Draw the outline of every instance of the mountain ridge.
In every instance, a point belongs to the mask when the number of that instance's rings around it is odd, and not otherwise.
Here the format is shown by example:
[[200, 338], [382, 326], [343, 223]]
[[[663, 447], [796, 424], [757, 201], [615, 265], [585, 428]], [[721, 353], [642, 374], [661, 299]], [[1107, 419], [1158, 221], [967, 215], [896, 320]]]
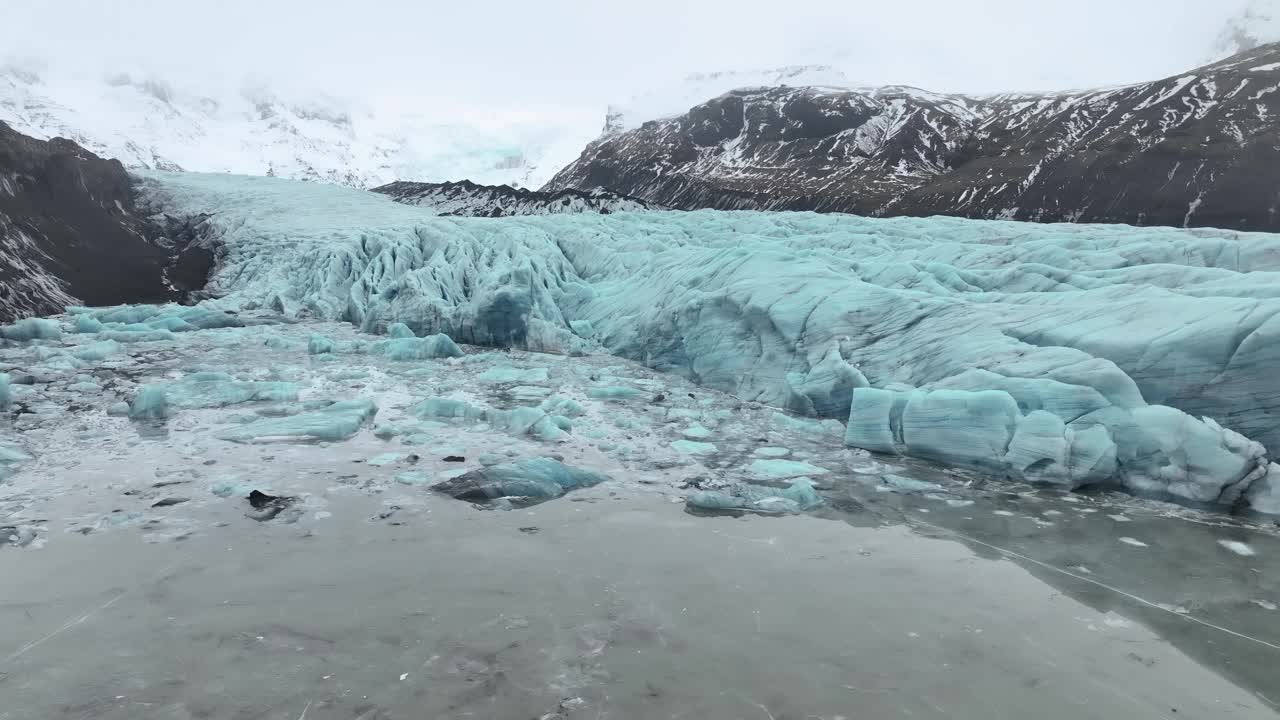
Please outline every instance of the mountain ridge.
[[637, 128], [598, 139], [542, 189], [607, 189], [677, 209], [808, 210], [882, 216], [952, 215], [969, 218], [1219, 227], [1280, 231], [1280, 131], [1280, 44], [1267, 44], [1171, 78], [1120, 87], [1057, 93], [1016, 93], [974, 96], [891, 86], [869, 89], [812, 88], [750, 88], [731, 91], [694, 107], [679, 117], [647, 122]]
[[25, 316], [63, 312], [68, 305], [185, 301], [203, 288], [218, 251], [204, 242], [202, 218], [181, 219], [152, 214], [139, 204], [132, 180], [118, 160], [101, 158], [65, 138], [41, 141], [21, 134], [0, 121], [0, 324]]
[[430, 183], [398, 181], [370, 189], [374, 193], [384, 194], [401, 203], [429, 209], [441, 216], [500, 217], [578, 213], [585, 212], [608, 214], [616, 212], [660, 209], [641, 200], [603, 190], [585, 191], [569, 189], [552, 192], [544, 192], [502, 185], [483, 185], [464, 180], [456, 182]]

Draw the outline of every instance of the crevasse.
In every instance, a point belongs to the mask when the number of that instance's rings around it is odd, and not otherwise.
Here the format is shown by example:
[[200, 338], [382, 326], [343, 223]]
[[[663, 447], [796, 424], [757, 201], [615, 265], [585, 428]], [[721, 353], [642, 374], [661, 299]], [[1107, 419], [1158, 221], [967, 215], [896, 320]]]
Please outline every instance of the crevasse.
[[802, 413], [848, 420], [847, 444], [979, 467], [1008, 476], [1074, 487], [1101, 484], [1198, 503], [1229, 506], [1245, 499], [1266, 512], [1280, 512], [1280, 470], [1273, 470], [1265, 447], [1280, 447], [1280, 383], [1273, 376], [1280, 363], [1280, 236], [1208, 230], [1010, 223], [939, 218], [866, 219], [852, 216], [711, 211], [486, 219], [433, 217], [373, 194], [318, 184], [236, 176], [150, 173], [143, 177], [144, 194], [155, 209], [171, 213], [212, 213], [228, 252], [213, 281], [213, 309], [271, 308], [288, 316], [346, 320], [377, 334], [400, 322], [419, 337], [442, 333], [460, 342], [572, 353], [609, 352], [754, 400]]

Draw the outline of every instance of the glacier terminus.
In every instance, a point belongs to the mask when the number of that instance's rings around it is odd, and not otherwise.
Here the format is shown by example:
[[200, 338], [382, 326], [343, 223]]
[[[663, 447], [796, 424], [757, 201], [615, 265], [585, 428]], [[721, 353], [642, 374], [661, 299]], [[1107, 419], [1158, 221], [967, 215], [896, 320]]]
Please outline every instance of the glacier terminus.
[[365, 192], [277, 179], [156, 172], [144, 176], [147, 197], [172, 214], [211, 214], [227, 253], [206, 306], [223, 310], [269, 309], [288, 317], [344, 321], [374, 335], [399, 322], [420, 336], [442, 333], [458, 342], [568, 354], [611, 353], [753, 402], [848, 423], [843, 441], [849, 446], [985, 469], [998, 475], [1073, 488], [1097, 485], [1198, 505], [1280, 512], [1280, 472], [1270, 462], [1269, 448], [1280, 446], [1280, 426], [1274, 420], [1280, 393], [1269, 370], [1280, 363], [1280, 238], [1268, 234], [1094, 225], [1031, 225], [1009, 222], [744, 212], [632, 212], [490, 219], [437, 217]]

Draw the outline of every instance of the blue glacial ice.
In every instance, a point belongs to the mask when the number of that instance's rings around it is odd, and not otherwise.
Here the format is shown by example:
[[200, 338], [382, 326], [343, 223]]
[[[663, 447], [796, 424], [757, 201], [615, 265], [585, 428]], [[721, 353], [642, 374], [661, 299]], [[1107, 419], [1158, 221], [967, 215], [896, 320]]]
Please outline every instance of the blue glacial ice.
[[93, 316], [89, 314], [76, 315], [73, 325], [75, 333], [89, 334], [102, 332], [106, 329], [103, 323]]
[[73, 328], [76, 333], [86, 334], [110, 332], [153, 334], [159, 332], [184, 332], [243, 326], [243, 321], [234, 314], [210, 307], [169, 305], [126, 305], [101, 308], [71, 307], [67, 312], [74, 317]]
[[432, 489], [462, 500], [473, 502], [485, 502], [506, 498], [519, 498], [534, 502], [557, 498], [572, 490], [594, 486], [609, 479], [604, 475], [572, 467], [550, 458], [533, 458], [514, 462], [484, 467], [434, 485]]
[[309, 340], [307, 349], [309, 354], [313, 355], [330, 354], [337, 352], [337, 343], [331, 339], [320, 335], [312, 335]]
[[686, 506], [692, 509], [706, 511], [746, 511], [777, 514], [798, 512], [817, 508], [823, 505], [824, 501], [814, 488], [812, 481], [806, 478], [797, 478], [787, 489], [779, 489], [767, 486], [743, 484], [726, 491], [700, 491], [689, 496], [686, 500]]
[[546, 382], [549, 377], [548, 368], [517, 368], [510, 366], [495, 366], [477, 375], [476, 379], [481, 382], [494, 384], [517, 383], [525, 384]]
[[546, 413], [570, 418], [582, 416], [586, 412], [582, 405], [575, 400], [557, 395], [552, 395], [543, 400], [539, 406]]
[[10, 376], [6, 373], [0, 373], [0, 411], [6, 411], [12, 402], [12, 393]]
[[4, 480], [13, 470], [14, 466], [32, 459], [31, 456], [19, 449], [0, 444], [0, 480]]
[[671, 442], [671, 447], [678, 452], [682, 454], [693, 455], [706, 455], [716, 453], [718, 449], [716, 445], [712, 443], [701, 442], [689, 440], [679, 440]]
[[53, 320], [38, 318], [27, 318], [10, 325], [0, 327], [0, 338], [20, 342], [35, 340], [56, 340], [61, 338], [62, 332], [60, 324]]
[[572, 422], [568, 417], [551, 414], [540, 407], [520, 407], [508, 410], [477, 407], [464, 401], [446, 398], [431, 397], [418, 402], [408, 410], [409, 414], [421, 419], [458, 419], [475, 422], [483, 422], [516, 436], [529, 435], [545, 441], [561, 440], [572, 428]]
[[755, 478], [762, 480], [773, 480], [827, 474], [830, 470], [801, 461], [771, 458], [772, 459], [754, 459], [747, 468], [749, 474]]
[[415, 337], [413, 331], [406, 325], [402, 323], [392, 323], [387, 328], [386, 334], [393, 339], [405, 339]]
[[[203, 371], [190, 373], [171, 383], [153, 383], [138, 394], [140, 399], [146, 393], [145, 403], [157, 403], [164, 398], [164, 413], [168, 413], [168, 408], [216, 408], [250, 402], [285, 402], [298, 400], [299, 387], [291, 383], [275, 381], [239, 381], [227, 373]], [[139, 400], [135, 400], [135, 409], [139, 404]], [[149, 410], [153, 413], [160, 410]]]
[[[316, 184], [221, 175], [146, 173], [145, 192], [171, 213], [210, 212], [228, 252], [210, 287], [221, 297], [200, 306], [210, 312], [273, 309], [290, 316], [343, 320], [377, 334], [400, 322], [417, 336], [443, 333], [460, 342], [568, 353], [608, 351], [749, 400], [850, 424], [844, 439], [852, 446], [980, 467], [989, 472], [1066, 486], [1101, 485], [1227, 507], [1242, 498], [1261, 504], [1279, 482], [1266, 448], [1280, 448], [1280, 385], [1270, 376], [1280, 364], [1280, 236], [1212, 230], [1010, 223], [934, 218], [877, 219], [800, 213], [701, 212], [555, 216], [501, 220], [434, 217], [374, 194]], [[810, 422], [815, 435], [839, 436], [819, 421]]]
[[225, 430], [216, 435], [221, 439], [243, 443], [255, 443], [277, 441], [340, 441], [355, 435], [367, 421], [376, 415], [378, 408], [374, 402], [368, 400], [337, 401], [323, 408], [287, 417], [257, 420], [238, 427]]
[[384, 356], [393, 361], [407, 361], [459, 357], [463, 355], [462, 351], [452, 339], [444, 334], [436, 334], [424, 338], [408, 337], [397, 337], [372, 344], [369, 348], [370, 353]]
[[607, 386], [589, 388], [586, 392], [587, 396], [593, 399], [604, 400], [628, 400], [648, 396], [645, 392], [636, 388], [627, 386]]
[[129, 407], [128, 415], [132, 418], [142, 420], [161, 420], [169, 417], [169, 403], [166, 388], [162, 385], [147, 385], [140, 388]]

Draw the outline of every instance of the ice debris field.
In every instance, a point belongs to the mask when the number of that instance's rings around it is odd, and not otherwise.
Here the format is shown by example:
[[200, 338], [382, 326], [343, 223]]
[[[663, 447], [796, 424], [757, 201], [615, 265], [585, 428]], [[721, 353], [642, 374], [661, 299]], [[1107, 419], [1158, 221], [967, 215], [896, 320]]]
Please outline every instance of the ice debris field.
[[228, 253], [213, 283], [221, 298], [205, 304], [214, 310], [271, 310], [285, 317], [344, 321], [375, 335], [400, 322], [418, 338], [442, 334], [459, 343], [573, 354], [609, 353], [748, 401], [848, 423], [846, 445], [983, 469], [990, 474], [1069, 487], [1105, 486], [1197, 504], [1280, 512], [1280, 470], [1272, 471], [1267, 448], [1280, 445], [1280, 384], [1272, 376], [1280, 361], [1280, 236], [1236, 232], [930, 219], [869, 219], [836, 215], [702, 212], [494, 219], [434, 218], [366, 192], [269, 178], [156, 173], [144, 180], [150, 201], [172, 214], [212, 213]]
[[0, 502], [0, 522], [14, 542], [36, 543], [48, 529], [36, 522], [49, 504], [62, 507], [79, 533], [127, 524], [172, 537], [192, 529], [152, 508], [119, 508], [120, 491], [173, 510], [261, 492], [269, 519], [315, 517], [333, 492], [387, 493], [395, 509], [441, 495], [507, 509], [596, 490], [665, 493], [696, 511], [774, 514], [861, 507], [886, 494], [918, 496], [960, 513], [995, 487], [1118, 492], [1200, 508], [1280, 514], [1280, 472], [1267, 450], [1280, 444], [1277, 403], [1280, 237], [1259, 234], [1102, 226], [1047, 226], [934, 218], [878, 220], [836, 215], [703, 212], [508, 218], [441, 218], [364, 191], [268, 178], [152, 173], [142, 180], [146, 202], [171, 216], [209, 213], [224, 255], [201, 305], [81, 308], [0, 328], [0, 480], [14, 490]]

